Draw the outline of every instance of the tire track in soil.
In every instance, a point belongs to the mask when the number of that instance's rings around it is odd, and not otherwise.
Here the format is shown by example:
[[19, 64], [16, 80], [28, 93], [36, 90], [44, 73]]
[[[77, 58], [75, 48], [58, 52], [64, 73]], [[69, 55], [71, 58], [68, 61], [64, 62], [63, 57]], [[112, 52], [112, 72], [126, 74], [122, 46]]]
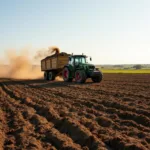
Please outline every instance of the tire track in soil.
[[[83, 126], [79, 123], [75, 121], [70, 118], [63, 118], [62, 120], [56, 115], [55, 117], [54, 114], [56, 114], [54, 110], [51, 109], [49, 112], [49, 108], [47, 108], [43, 106], [38, 105], [33, 102], [32, 104], [31, 100], [28, 104], [27, 100], [25, 103], [29, 106], [33, 107], [35, 110], [39, 111], [40, 114], [44, 116], [50, 121], [54, 122], [55, 123], [57, 128], [60, 128], [58, 129], [62, 131], [60, 132], [66, 133], [66, 132], [75, 140], [84, 147], [86, 146], [87, 148], [92, 149], [106, 149], [104, 143], [103, 143], [96, 138]], [[19, 97], [15, 97], [15, 99], [22, 99]], [[64, 130], [66, 130], [66, 126], [68, 126], [67, 131]], [[78, 135], [80, 136], [76, 137], [76, 134]], [[61, 124], [61, 127], [59, 127], [60, 125], [58, 124]], [[13, 94], [13, 92], [11, 91], [12, 93], [10, 94]], [[24, 101], [24, 99], [21, 100]], [[41, 109], [41, 113], [40, 111]], [[5, 89], [6, 91], [6, 88]], [[52, 111], [54, 112], [51, 112]], [[51, 117], [48, 117], [49, 116]], [[71, 133], [68, 133], [69, 132]]]

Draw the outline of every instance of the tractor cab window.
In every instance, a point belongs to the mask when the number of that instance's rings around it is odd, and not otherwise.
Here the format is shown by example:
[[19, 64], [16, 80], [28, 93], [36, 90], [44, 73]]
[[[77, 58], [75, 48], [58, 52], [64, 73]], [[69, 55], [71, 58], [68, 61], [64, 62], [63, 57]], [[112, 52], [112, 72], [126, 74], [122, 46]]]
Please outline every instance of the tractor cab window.
[[82, 56], [83, 57], [78, 56], [80, 57], [70, 57], [69, 60], [69, 64], [73, 66], [75, 65], [79, 65], [77, 64], [81, 63], [83, 64], [86, 63], [86, 58]]
[[82, 64], [86, 63], [86, 58], [84, 57], [75, 57], [75, 64], [77, 64], [82, 63]]

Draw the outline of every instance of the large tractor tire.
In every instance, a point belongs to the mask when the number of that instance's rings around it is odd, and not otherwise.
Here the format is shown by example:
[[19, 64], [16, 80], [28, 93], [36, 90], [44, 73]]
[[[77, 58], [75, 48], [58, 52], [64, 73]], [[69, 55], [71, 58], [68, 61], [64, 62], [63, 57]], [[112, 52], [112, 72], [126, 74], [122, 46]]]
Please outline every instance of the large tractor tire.
[[86, 79], [87, 79], [85, 71], [81, 70], [77, 70], [75, 73], [75, 81], [78, 83], [85, 83]]
[[92, 77], [92, 81], [96, 83], [100, 83], [102, 81], [103, 75], [100, 71], [100, 74], [98, 76]]
[[74, 79], [70, 78], [70, 69], [69, 71], [68, 67], [65, 67], [62, 72], [63, 80], [66, 82], [73, 82], [71, 81]]
[[52, 71], [51, 70], [48, 74], [48, 80], [51, 81], [55, 80], [55, 73]]
[[44, 72], [44, 80], [48, 80], [48, 72]]

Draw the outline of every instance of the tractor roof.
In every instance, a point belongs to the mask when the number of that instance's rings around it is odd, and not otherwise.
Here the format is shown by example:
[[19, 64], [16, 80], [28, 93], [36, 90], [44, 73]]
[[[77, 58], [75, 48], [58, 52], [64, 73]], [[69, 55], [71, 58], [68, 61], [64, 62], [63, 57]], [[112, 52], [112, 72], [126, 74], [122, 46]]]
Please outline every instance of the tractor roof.
[[85, 55], [72, 55], [69, 57], [88, 57]]

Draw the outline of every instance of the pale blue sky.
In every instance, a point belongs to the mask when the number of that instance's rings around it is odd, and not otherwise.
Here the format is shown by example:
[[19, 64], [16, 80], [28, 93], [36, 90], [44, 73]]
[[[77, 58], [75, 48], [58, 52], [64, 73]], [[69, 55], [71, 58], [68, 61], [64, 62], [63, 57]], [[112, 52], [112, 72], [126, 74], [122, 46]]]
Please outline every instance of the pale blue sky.
[[10, 48], [17, 49], [18, 51], [25, 47], [30, 47], [29, 49], [32, 57], [34, 55], [36, 50], [42, 48], [46, 48], [50, 46], [56, 45], [63, 51], [70, 53], [76, 53], [78, 54], [83, 53], [92, 56], [93, 60], [93, 63], [100, 64], [126, 64], [143, 63], [147, 64], [150, 63], [150, 0], [54, 0], [0, 0], [0, 54], [2, 58], [6, 50]]

